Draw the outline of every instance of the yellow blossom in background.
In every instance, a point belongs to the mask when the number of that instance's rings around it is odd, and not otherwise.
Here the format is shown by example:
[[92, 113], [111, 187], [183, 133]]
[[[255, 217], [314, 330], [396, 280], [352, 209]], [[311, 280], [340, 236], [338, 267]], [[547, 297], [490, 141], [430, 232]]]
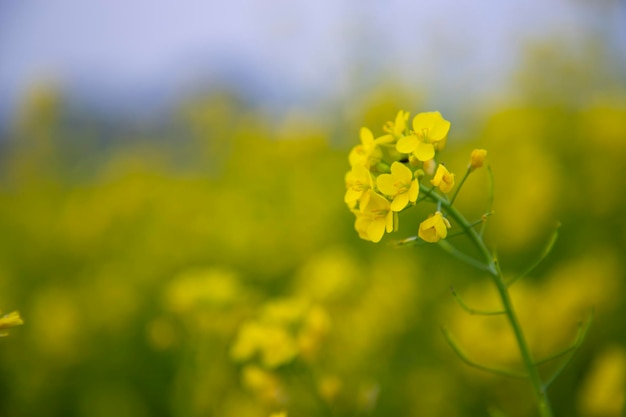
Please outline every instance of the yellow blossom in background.
[[287, 297], [285, 298], [274, 299], [265, 303], [260, 313], [260, 320], [267, 323], [273, 323], [285, 326], [292, 326], [295, 324], [300, 322], [310, 308], [308, 301], [304, 299], [295, 297]]
[[398, 212], [404, 209], [410, 202], [414, 203], [417, 199], [419, 191], [419, 186], [417, 180], [413, 178], [413, 172], [400, 162], [394, 162], [391, 166], [391, 174], [381, 174], [377, 179], [376, 183], [379, 190], [385, 195], [393, 199], [391, 206], [392, 211]]
[[453, 188], [455, 183], [454, 174], [450, 173], [447, 169], [443, 164], [439, 164], [436, 172], [434, 177], [431, 181], [432, 185], [438, 187], [442, 192], [447, 193]]
[[398, 140], [396, 147], [399, 152], [407, 154], [413, 154], [419, 161], [426, 161], [432, 159], [435, 154], [435, 145], [445, 140], [450, 128], [450, 122], [444, 119], [439, 112], [426, 112], [417, 114], [413, 120], [413, 133]]
[[279, 412], [273, 413], [268, 417], [287, 417], [287, 413], [283, 411], [284, 412]]
[[231, 349], [231, 358], [240, 362], [248, 360], [258, 354], [260, 355], [261, 362], [268, 368], [272, 369], [289, 362], [297, 356], [298, 352], [298, 347], [294, 339], [283, 326], [275, 324], [269, 324], [252, 321], [245, 324], [241, 327], [236, 340]]
[[469, 169], [472, 171], [483, 166], [487, 153], [487, 151], [483, 149], [474, 149], [471, 154], [470, 159]]
[[331, 319], [326, 310], [318, 306], [311, 308], [304, 319], [301, 328], [297, 341], [300, 352], [304, 358], [309, 360], [313, 359], [319, 350], [322, 341], [330, 330], [331, 324]]
[[242, 384], [256, 395], [263, 401], [272, 404], [278, 404], [284, 402], [284, 394], [283, 389], [277, 377], [271, 372], [263, 369], [255, 365], [247, 365], [242, 370]]
[[355, 228], [362, 239], [369, 240], [376, 243], [380, 241], [385, 231], [390, 232], [394, 230], [394, 213], [391, 209], [390, 201], [378, 194], [369, 190], [370, 196], [369, 204], [363, 212], [355, 212], [357, 217], [355, 223]]
[[598, 357], [594, 361], [588, 376], [582, 385], [581, 392], [577, 402], [582, 415], [603, 417], [618, 416], [626, 408], [626, 350], [620, 346], [615, 345], [604, 349]]
[[278, 326], [267, 326], [264, 330], [263, 341], [261, 347], [261, 362], [268, 368], [272, 369], [284, 364], [291, 362], [298, 354], [299, 350], [296, 341], [286, 328]]
[[12, 327], [18, 326], [23, 324], [23, 321], [18, 311], [15, 311], [0, 317], [0, 336], [5, 336], [9, 333], [7, 333], [2, 330], [8, 329]]
[[363, 211], [368, 204], [370, 195], [367, 191], [373, 188], [373, 184], [372, 175], [364, 165], [354, 165], [350, 171], [345, 175], [346, 191], [344, 199], [345, 203], [351, 208], [354, 208], [358, 201], [360, 210]]
[[311, 306], [309, 301], [296, 297], [291, 298], [283, 298], [269, 301], [262, 306], [257, 317], [243, 323], [238, 330], [237, 336], [230, 350], [230, 358], [237, 362], [258, 361], [265, 369], [275, 369], [298, 358], [309, 360], [314, 359], [320, 348], [323, 340], [329, 331], [331, 324], [330, 317], [324, 308], [318, 305]]
[[227, 268], [219, 267], [211, 267], [185, 270], [178, 274], [168, 285], [165, 292], [165, 299], [168, 309], [177, 313], [186, 313], [202, 307], [224, 308], [233, 304], [245, 291], [242, 287], [237, 273]]
[[445, 239], [447, 235], [447, 229], [451, 227], [449, 221], [438, 211], [420, 224], [418, 235], [421, 239], [427, 242], [433, 243], [437, 242], [441, 239]]
[[343, 387], [343, 383], [341, 379], [334, 375], [328, 375], [320, 378], [317, 389], [318, 389], [319, 393], [326, 401], [330, 403], [334, 401], [337, 397], [341, 391]]

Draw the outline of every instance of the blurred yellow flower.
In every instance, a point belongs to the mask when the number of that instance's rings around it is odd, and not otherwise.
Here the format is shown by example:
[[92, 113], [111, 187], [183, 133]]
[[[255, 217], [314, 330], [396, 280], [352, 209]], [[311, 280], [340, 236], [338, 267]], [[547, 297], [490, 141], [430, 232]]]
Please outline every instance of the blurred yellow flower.
[[283, 411], [281, 412], [279, 412], [273, 413], [269, 416], [271, 417], [287, 417], [287, 413]]
[[331, 319], [326, 310], [318, 306], [317, 306], [310, 309], [303, 321], [301, 329], [297, 340], [300, 353], [304, 358], [309, 360], [313, 359], [318, 352], [322, 341], [329, 331], [331, 326]]
[[394, 162], [391, 166], [391, 174], [381, 174], [377, 179], [376, 183], [379, 190], [385, 195], [393, 199], [390, 207], [392, 211], [398, 212], [404, 209], [410, 202], [414, 203], [417, 199], [419, 191], [419, 186], [417, 180], [413, 178], [413, 174], [411, 170], [400, 162]]
[[451, 227], [449, 221], [438, 211], [420, 224], [418, 235], [423, 241], [434, 243], [441, 239], [445, 239], [447, 235], [447, 229]]
[[256, 360], [266, 369], [273, 369], [299, 358], [306, 360], [313, 360], [320, 349], [323, 340], [331, 327], [331, 320], [326, 310], [319, 306], [312, 306], [305, 300], [295, 297], [268, 301], [261, 309], [257, 318], [244, 322], [240, 327], [236, 338], [230, 349], [230, 357], [237, 362]]
[[278, 379], [274, 374], [255, 365], [247, 365], [242, 370], [242, 382], [245, 387], [253, 392], [262, 400], [268, 403], [275, 404], [283, 401], [284, 394]]
[[260, 314], [263, 322], [275, 323], [287, 326], [291, 326], [295, 323], [299, 322], [305, 314], [309, 308], [309, 304], [305, 299], [293, 297], [274, 299], [265, 303]]
[[453, 188], [455, 183], [454, 174], [450, 173], [447, 169], [443, 164], [439, 164], [436, 172], [434, 177], [431, 181], [432, 185], [438, 187], [442, 192], [447, 193]]
[[23, 321], [18, 311], [14, 311], [1, 317], [0, 318], [0, 336], [6, 336], [8, 333], [1, 331], [7, 329], [13, 327], [18, 326], [23, 324]]
[[591, 369], [582, 386], [580, 395], [578, 399], [580, 411], [587, 416], [595, 416], [602, 417], [617, 416], [624, 410], [626, 398], [625, 394], [626, 386], [626, 351], [623, 347], [616, 345], [605, 348], [600, 355], [593, 362]]
[[387, 140], [392, 139], [397, 139], [403, 136], [407, 128], [409, 116], [409, 112], [400, 110], [397, 115], [394, 122], [389, 121], [383, 128], [383, 130], [389, 133], [390, 138], [385, 137]]
[[388, 200], [382, 196], [370, 190], [368, 192], [370, 195], [369, 203], [363, 213], [354, 211], [357, 217], [355, 223], [355, 228], [362, 239], [368, 240], [376, 243], [380, 241], [385, 231], [390, 232], [394, 230], [394, 213]]
[[358, 201], [360, 210], [363, 211], [369, 202], [369, 193], [366, 192], [373, 187], [372, 175], [364, 165], [354, 165], [351, 170], [345, 175], [346, 191], [344, 199], [345, 203], [351, 208], [354, 208]]
[[227, 268], [217, 267], [209, 267], [205, 268], [198, 268], [184, 270], [173, 279], [166, 288], [165, 297], [168, 308], [173, 312], [181, 314], [202, 308], [225, 308], [235, 303], [245, 292], [240, 283], [239, 278], [236, 272]]
[[289, 362], [295, 358], [298, 353], [298, 348], [294, 339], [287, 331], [284, 327], [274, 324], [259, 323], [254, 321], [245, 324], [241, 327], [236, 340], [230, 352], [232, 358], [237, 361], [244, 361], [252, 358], [254, 355], [259, 354], [262, 363], [268, 368], [272, 369]]
[[435, 154], [435, 146], [446, 139], [448, 133], [450, 128], [450, 122], [444, 119], [439, 112], [424, 112], [416, 115], [413, 121], [413, 133], [398, 140], [396, 148], [399, 152], [407, 154], [413, 154], [419, 161], [426, 161], [432, 159]]
[[470, 162], [469, 169], [472, 171], [483, 166], [487, 153], [487, 151], [483, 149], [474, 149], [471, 154], [470, 158]]

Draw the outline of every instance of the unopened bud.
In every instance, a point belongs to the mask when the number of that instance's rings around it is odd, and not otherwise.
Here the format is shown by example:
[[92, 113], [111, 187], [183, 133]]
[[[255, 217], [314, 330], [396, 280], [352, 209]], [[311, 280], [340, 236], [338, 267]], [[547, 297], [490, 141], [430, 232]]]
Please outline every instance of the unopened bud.
[[483, 166], [487, 153], [487, 151], [483, 149], [474, 149], [471, 154], [469, 167], [470, 171], [472, 171]]
[[391, 172], [390, 165], [385, 162], [381, 161], [379, 161], [375, 166], [375, 170], [380, 173], [389, 173]]

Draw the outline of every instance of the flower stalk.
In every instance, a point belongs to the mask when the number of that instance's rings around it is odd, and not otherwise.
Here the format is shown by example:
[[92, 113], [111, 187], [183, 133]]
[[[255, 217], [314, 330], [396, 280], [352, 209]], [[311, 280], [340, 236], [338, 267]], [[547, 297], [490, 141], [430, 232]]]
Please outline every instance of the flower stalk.
[[[504, 279], [497, 259], [489, 250], [483, 239], [461, 213], [437, 193], [430, 193], [429, 196], [452, 218], [461, 226], [476, 248], [480, 251], [484, 258], [484, 262], [479, 269], [488, 272], [497, 290], [506, 316], [513, 330], [523, 363], [526, 370], [526, 374], [531, 383], [539, 408], [541, 417], [552, 417], [553, 415], [545, 387], [531, 353], [512, 303], [507, 284]], [[428, 190], [420, 190], [426, 194]]]

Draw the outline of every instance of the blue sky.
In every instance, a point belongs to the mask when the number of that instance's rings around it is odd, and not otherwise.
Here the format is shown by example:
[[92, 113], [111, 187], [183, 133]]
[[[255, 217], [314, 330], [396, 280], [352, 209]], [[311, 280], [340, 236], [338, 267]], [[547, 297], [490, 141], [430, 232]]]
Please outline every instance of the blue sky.
[[458, 0], [418, 1], [396, 0], [328, 0], [306, 1], [290, 0], [168, 1], [146, 0], [19, 0], [0, 0], [0, 117], [12, 113], [26, 91], [38, 82], [54, 82], [71, 95], [123, 106], [127, 103], [147, 104], [154, 99], [165, 99], [194, 90], [198, 82], [213, 88], [228, 77], [244, 88], [254, 86], [269, 99], [304, 101], [334, 96], [347, 96], [365, 81], [378, 83], [393, 77], [427, 90], [443, 90], [443, 95], [462, 90], [467, 97], [493, 94], [502, 90], [528, 42], [539, 42], [556, 38], [574, 44], [587, 35], [597, 33], [615, 41], [613, 47], [626, 56], [626, 15], [623, 5], [608, 0], [598, 9], [583, 0], [472, 1]]

